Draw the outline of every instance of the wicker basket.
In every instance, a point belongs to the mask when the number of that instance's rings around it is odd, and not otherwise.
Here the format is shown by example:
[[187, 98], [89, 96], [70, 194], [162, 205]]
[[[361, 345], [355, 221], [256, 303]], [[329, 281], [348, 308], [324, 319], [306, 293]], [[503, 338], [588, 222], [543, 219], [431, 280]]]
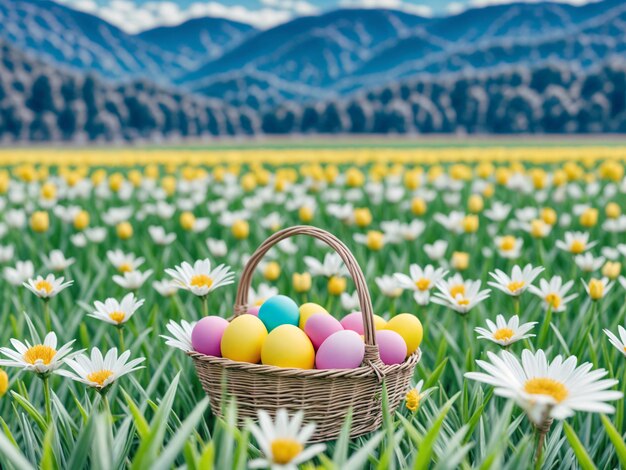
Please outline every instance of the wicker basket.
[[291, 411], [304, 410], [304, 422], [317, 422], [317, 427], [311, 442], [332, 440], [338, 436], [348, 411], [352, 409], [352, 438], [376, 430], [382, 424], [382, 392], [384, 383], [387, 390], [390, 408], [394, 411], [408, 390], [414, 369], [420, 358], [419, 349], [400, 364], [388, 366], [380, 361], [375, 335], [372, 303], [363, 273], [354, 257], [344, 243], [328, 232], [311, 226], [296, 226], [279, 231], [271, 236], [259, 247], [246, 264], [239, 283], [236, 297], [235, 317], [247, 311], [247, 296], [254, 271], [262, 257], [276, 244], [282, 240], [295, 235], [309, 235], [326, 243], [340, 255], [355, 283], [363, 316], [365, 339], [365, 355], [362, 365], [356, 369], [334, 370], [307, 370], [238, 362], [223, 358], [191, 353], [200, 382], [210, 398], [211, 409], [220, 417], [226, 401], [232, 397], [236, 399], [239, 424], [243, 424], [246, 418], [256, 419], [258, 410], [263, 409], [273, 416], [280, 407]]

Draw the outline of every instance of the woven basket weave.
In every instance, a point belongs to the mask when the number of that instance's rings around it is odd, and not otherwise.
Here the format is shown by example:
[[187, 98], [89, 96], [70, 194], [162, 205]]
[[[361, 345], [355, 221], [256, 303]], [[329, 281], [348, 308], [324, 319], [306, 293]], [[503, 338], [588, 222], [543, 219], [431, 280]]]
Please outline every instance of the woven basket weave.
[[351, 436], [355, 437], [376, 430], [382, 423], [382, 396], [383, 384], [387, 390], [391, 411], [395, 410], [409, 388], [414, 369], [420, 358], [419, 349], [400, 364], [388, 366], [381, 362], [376, 343], [372, 303], [363, 273], [354, 257], [344, 243], [328, 232], [311, 226], [295, 226], [277, 232], [268, 238], [253, 254], [244, 268], [237, 291], [235, 303], [235, 317], [247, 312], [247, 297], [253, 274], [262, 257], [275, 245], [282, 240], [296, 235], [309, 235], [326, 243], [340, 255], [355, 283], [363, 317], [365, 345], [365, 356], [361, 366], [354, 369], [329, 370], [282, 368], [266, 365], [238, 362], [223, 358], [191, 353], [199, 379], [210, 400], [212, 411], [220, 417], [228, 399], [236, 398], [239, 425], [243, 425], [247, 417], [256, 420], [258, 410], [263, 409], [273, 416], [280, 407], [292, 411], [304, 410], [304, 421], [317, 423], [316, 431], [310, 442], [330, 441], [338, 436], [348, 411], [352, 408], [352, 421]]

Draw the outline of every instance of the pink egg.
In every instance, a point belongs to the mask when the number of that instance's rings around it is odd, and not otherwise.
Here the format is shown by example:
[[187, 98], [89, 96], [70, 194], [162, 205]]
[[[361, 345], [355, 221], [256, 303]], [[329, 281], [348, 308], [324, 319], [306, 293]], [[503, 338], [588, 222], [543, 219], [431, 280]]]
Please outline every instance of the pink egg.
[[345, 330], [336, 332], [330, 336], [322, 343], [317, 352], [316, 357], [316, 367], [319, 369], [352, 369], [360, 366], [363, 360], [365, 351], [365, 345], [358, 333], [348, 330]]
[[364, 329], [362, 316], [362, 312], [353, 312], [344, 317], [340, 322], [345, 330], [351, 330], [356, 332], [360, 335], [364, 335]]
[[248, 307], [247, 313], [258, 317], [258, 313], [260, 308], [260, 306], [254, 306], [249, 308]]
[[407, 354], [407, 347], [405, 342], [401, 335], [391, 330], [381, 330], [376, 332], [376, 339], [379, 349], [380, 358], [384, 364], [389, 365], [402, 363], [405, 359]]
[[310, 339], [315, 349], [318, 349], [323, 342], [331, 335], [344, 329], [339, 321], [330, 315], [323, 313], [317, 313], [310, 316], [305, 325], [304, 330]]
[[216, 316], [209, 316], [201, 319], [195, 326], [192, 331], [191, 338], [192, 345], [195, 351], [207, 355], [221, 357], [221, 342], [224, 331], [229, 324], [229, 322], [223, 318]]

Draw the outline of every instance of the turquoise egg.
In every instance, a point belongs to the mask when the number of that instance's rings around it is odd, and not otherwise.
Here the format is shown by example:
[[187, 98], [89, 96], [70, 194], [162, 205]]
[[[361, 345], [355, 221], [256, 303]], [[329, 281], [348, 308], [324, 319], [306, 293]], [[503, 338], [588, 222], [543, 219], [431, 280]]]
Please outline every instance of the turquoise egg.
[[261, 306], [258, 313], [258, 317], [264, 324], [268, 332], [281, 325], [287, 324], [291, 325], [298, 326], [300, 317], [298, 305], [289, 297], [282, 295], [276, 295], [266, 300]]

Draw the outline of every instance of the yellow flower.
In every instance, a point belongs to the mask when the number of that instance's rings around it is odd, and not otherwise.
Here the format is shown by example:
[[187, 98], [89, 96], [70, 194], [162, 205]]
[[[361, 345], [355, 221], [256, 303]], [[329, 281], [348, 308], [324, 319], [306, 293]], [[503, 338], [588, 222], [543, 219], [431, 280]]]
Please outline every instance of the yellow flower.
[[546, 207], [541, 210], [541, 218], [545, 224], [553, 226], [557, 221], [557, 214], [555, 210], [549, 207]]
[[52, 200], [56, 198], [57, 189], [55, 185], [50, 182], [48, 182], [41, 186], [40, 194], [42, 198], [48, 200]]
[[32, 230], [38, 233], [42, 233], [46, 232], [49, 228], [50, 221], [49, 220], [49, 216], [48, 212], [44, 211], [36, 211], [31, 215], [30, 224]]
[[503, 167], [501, 167], [496, 170], [495, 175], [496, 182], [500, 185], [506, 185], [508, 182], [510, 177], [510, 173], [508, 169]]
[[619, 262], [607, 261], [604, 265], [602, 269], [602, 275], [607, 277], [613, 280], [618, 278], [620, 274], [621, 270], [621, 263]]
[[353, 214], [356, 225], [360, 227], [365, 227], [372, 223], [372, 215], [369, 208], [355, 208]]
[[478, 194], [475, 194], [471, 195], [468, 201], [468, 210], [473, 213], [475, 214], [479, 213], [483, 210], [484, 206], [483, 198], [479, 195]]
[[240, 240], [245, 239], [249, 236], [249, 225], [247, 221], [243, 220], [236, 220], [231, 227], [231, 232], [235, 238]]
[[163, 189], [168, 196], [172, 196], [175, 193], [177, 184], [176, 179], [175, 177], [171, 176], [164, 176], [161, 181], [161, 185]]
[[4, 370], [0, 369], [0, 397], [4, 396], [6, 393], [8, 389], [9, 383], [8, 375], [7, 374]]
[[547, 228], [547, 224], [541, 219], [533, 219], [530, 224], [530, 233], [533, 238], [543, 238], [548, 234]]
[[477, 176], [483, 179], [487, 179], [488, 178], [494, 173], [495, 169], [494, 165], [492, 163], [488, 162], [481, 162], [476, 168], [476, 172]]
[[121, 188], [124, 182], [124, 177], [121, 173], [117, 172], [109, 176], [109, 181], [108, 179], [109, 187], [113, 192], [118, 192]]
[[325, 169], [325, 174], [326, 180], [328, 183], [332, 183], [335, 181], [339, 174], [339, 170], [337, 166], [335, 165], [328, 165]]
[[312, 279], [310, 273], [306, 272], [301, 274], [295, 272], [292, 277], [292, 281], [295, 292], [301, 293], [309, 291], [311, 287], [312, 283]]
[[613, 219], [617, 219], [621, 214], [621, 209], [619, 205], [617, 203], [613, 202], [609, 202], [606, 206], [605, 208], [605, 212], [607, 217]]
[[[106, 179], [107, 175], [106, 171], [103, 169], [98, 169], [92, 173], [91, 178], [92, 183], [95, 187], [99, 185]], [[77, 181], [74, 181], [75, 178], [72, 178], [72, 182], [73, 184], [70, 183], [70, 175], [67, 175], [65, 178], [68, 184], [68, 185], [72, 186], [76, 184]]]
[[406, 408], [413, 412], [413, 413], [417, 411], [419, 407], [420, 403], [420, 393], [415, 389], [411, 389], [406, 395], [405, 399], [406, 403]]
[[193, 229], [195, 225], [196, 221], [194, 214], [188, 211], [184, 211], [180, 216], [179, 221], [181, 226], [185, 231], [189, 231]]
[[580, 216], [579, 221], [581, 225], [588, 228], [592, 227], [596, 225], [598, 220], [598, 210], [594, 208], [587, 208]]
[[428, 170], [427, 174], [427, 178], [429, 182], [433, 182], [434, 181], [442, 175], [444, 174], [444, 170], [442, 166], [438, 165], [434, 165]]
[[88, 226], [90, 221], [90, 217], [88, 212], [84, 210], [82, 210], [76, 214], [73, 221], [73, 225], [76, 230], [83, 230]]
[[308, 223], [312, 221], [314, 216], [314, 212], [312, 208], [308, 206], [303, 206], [299, 208], [298, 214], [300, 221], [304, 223]]
[[345, 278], [340, 276], [331, 276], [328, 281], [328, 290], [331, 295], [337, 296], [344, 292], [347, 286], [347, 282]]
[[256, 178], [253, 173], [247, 173], [242, 176], [242, 177], [240, 182], [241, 186], [244, 191], [249, 192], [253, 191], [256, 187], [257, 185]]
[[419, 216], [424, 215], [427, 209], [427, 204], [425, 200], [423, 198], [419, 197], [415, 197], [412, 199], [411, 206], [411, 210], [414, 215]]
[[589, 287], [589, 294], [592, 300], [597, 300], [601, 299], [604, 295], [604, 285], [602, 281], [594, 278], [590, 280], [588, 287]]
[[462, 223], [463, 229], [465, 233], [473, 233], [477, 231], [479, 226], [479, 221], [478, 216], [474, 215], [468, 215], [466, 216], [465, 216]]
[[350, 167], [346, 172], [346, 185], [349, 187], [359, 187], [363, 185], [365, 181], [365, 177], [359, 169], [355, 167]]
[[487, 184], [484, 188], [482, 193], [485, 198], [490, 198], [494, 195], [495, 191], [493, 184]]
[[533, 183], [534, 188], [539, 190], [545, 188], [547, 183], [547, 174], [544, 169], [538, 168], [534, 168], [531, 172], [531, 176]]
[[417, 189], [420, 185], [420, 180], [422, 172], [421, 170], [409, 170], [404, 175], [404, 184], [407, 189], [413, 191]]
[[554, 186], [558, 187], [564, 185], [567, 181], [568, 180], [567, 175], [564, 170], [555, 170], [553, 173], [552, 182]]
[[118, 237], [123, 240], [127, 240], [133, 236], [133, 228], [131, 224], [127, 221], [125, 221], [118, 224], [117, 224], [116, 228], [116, 232]]
[[157, 165], [150, 164], [152, 165], [147, 165], [144, 169], [144, 174], [146, 178], [154, 180], [158, 178], [159, 174], [159, 169]]
[[469, 253], [465, 252], [459, 252], [457, 251], [453, 253], [451, 263], [454, 269], [461, 271], [467, 269], [469, 264]]
[[378, 251], [382, 249], [384, 245], [384, 236], [382, 232], [373, 230], [369, 230], [367, 234], [366, 244], [369, 249], [374, 251]]
[[280, 275], [281, 271], [280, 265], [275, 261], [269, 261], [266, 265], [263, 271], [263, 275], [265, 279], [269, 281], [273, 281], [277, 280]]

